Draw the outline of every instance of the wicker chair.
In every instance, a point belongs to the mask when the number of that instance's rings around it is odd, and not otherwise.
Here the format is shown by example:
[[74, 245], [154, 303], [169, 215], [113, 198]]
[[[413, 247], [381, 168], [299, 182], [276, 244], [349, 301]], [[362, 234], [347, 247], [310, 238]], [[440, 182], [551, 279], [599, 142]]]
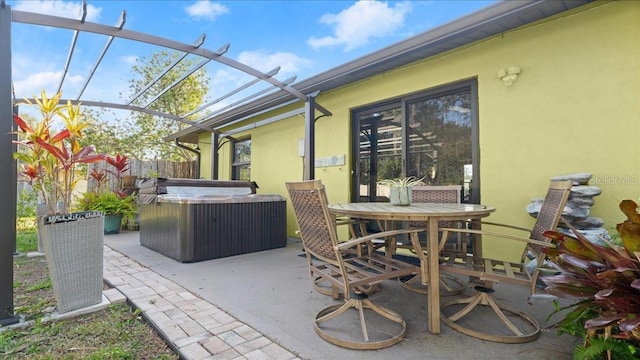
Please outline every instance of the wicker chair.
[[[348, 227], [350, 239], [358, 238], [356, 237], [367, 235], [366, 225], [367, 221], [357, 219], [345, 218], [336, 218], [335, 223], [337, 227], [344, 226]], [[317, 276], [313, 282], [313, 289], [324, 295], [330, 296], [335, 299], [343, 298], [344, 294], [340, 291], [341, 287], [337, 286], [326, 280], [321, 276]], [[372, 251], [373, 249], [364, 245], [360, 244], [354, 250], [356, 254], [361, 255], [365, 251]], [[370, 295], [378, 289], [378, 285], [372, 285], [365, 292]], [[312, 257], [306, 256], [311, 265], [312, 261]], [[295, 232], [299, 234], [299, 231]]]
[[[373, 304], [368, 298], [366, 292], [372, 284], [376, 284], [389, 279], [394, 279], [414, 273], [419, 270], [416, 266], [369, 251], [359, 251], [358, 244], [370, 248], [373, 238], [387, 237], [408, 234], [414, 242], [418, 242], [417, 230], [393, 230], [339, 242], [337, 238], [335, 217], [329, 213], [325, 189], [320, 180], [307, 181], [286, 183], [309, 264], [310, 276], [319, 277], [335, 286], [340, 288], [344, 297], [343, 303], [328, 306], [320, 311], [315, 317], [314, 326], [316, 333], [325, 340], [336, 345], [353, 349], [378, 349], [390, 346], [402, 340], [406, 330], [406, 322], [400, 314], [389, 309]], [[348, 310], [357, 310], [359, 321], [359, 329], [356, 334], [347, 330], [352, 324], [339, 323]], [[365, 315], [371, 319], [375, 319], [376, 323], [370, 330], [366, 326]], [[332, 319], [332, 324], [322, 325]]]
[[[499, 302], [492, 296], [494, 283], [501, 282], [529, 286], [531, 293], [535, 292], [537, 280], [545, 258], [541, 251], [543, 247], [553, 246], [548, 239], [543, 236], [544, 231], [556, 229], [572, 187], [572, 181], [551, 181], [545, 198], [534, 226], [531, 230], [512, 226], [486, 222], [474, 223], [462, 228], [442, 228], [441, 249], [450, 234], [470, 234], [474, 236], [482, 236], [482, 239], [493, 238], [503, 241], [521, 241], [525, 248], [519, 262], [500, 261], [483, 257], [478, 254], [479, 249], [474, 249], [476, 253], [449, 252], [443, 248], [440, 267], [442, 271], [469, 276], [483, 283], [474, 287], [476, 293], [470, 297], [448, 301], [441, 305], [442, 321], [455, 330], [474, 337], [495, 342], [512, 343], [522, 343], [534, 340], [539, 336], [540, 327], [537, 321], [527, 314]], [[506, 328], [497, 329], [486, 326], [486, 319], [474, 323], [472, 314], [475, 310], [490, 309], [495, 313]], [[527, 232], [527, 237], [515, 236], [516, 231]], [[514, 230], [509, 232], [499, 232], [498, 228]], [[530, 258], [534, 259], [532, 263], [528, 264]]]
[[[440, 186], [412, 186], [412, 201], [418, 203], [461, 203], [462, 185], [444, 185]], [[440, 295], [451, 295], [460, 294], [465, 291], [466, 284], [460, 279], [445, 273], [441, 273], [440, 280]], [[420, 272], [412, 276], [401, 279], [401, 283], [403, 287], [411, 291], [423, 294], [427, 294], [428, 290], [428, 286], [422, 284], [422, 277]], [[456, 251], [466, 253], [467, 249], [466, 240], [462, 241], [464, 236], [457, 236], [456, 239], [450, 239], [446, 245], [449, 251]], [[409, 228], [425, 229], [427, 225], [423, 222], [409, 222]], [[450, 227], [455, 226], [456, 222], [440, 222], [439, 227]], [[400, 247], [407, 247], [413, 251], [413, 246], [406, 246], [400, 245]]]

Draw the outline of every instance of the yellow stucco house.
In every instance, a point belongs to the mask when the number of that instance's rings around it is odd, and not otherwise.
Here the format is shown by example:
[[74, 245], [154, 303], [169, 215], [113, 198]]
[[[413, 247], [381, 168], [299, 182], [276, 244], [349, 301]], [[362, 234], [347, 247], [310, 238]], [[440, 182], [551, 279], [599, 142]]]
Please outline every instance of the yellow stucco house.
[[[497, 207], [490, 220], [528, 227], [535, 221], [524, 209], [533, 197], [543, 197], [551, 176], [583, 172], [592, 173], [590, 184], [603, 189], [592, 209], [593, 215], [602, 218], [610, 231], [624, 218], [617, 206], [622, 199], [640, 199], [640, 1], [504, 1], [399, 43], [292, 85], [303, 94], [313, 94], [313, 101], [329, 111], [329, 116], [314, 112], [313, 169], [305, 168], [305, 117], [310, 105], [284, 92], [262, 98], [203, 122], [216, 136], [194, 127], [176, 134], [167, 140], [198, 143], [202, 152], [200, 177], [226, 179], [249, 178], [258, 183], [260, 192], [286, 195], [284, 182], [302, 180], [306, 174], [325, 182], [330, 202], [370, 201], [378, 197], [375, 180], [402, 175], [415, 175], [435, 184], [464, 184], [465, 200]], [[295, 220], [289, 207], [287, 220], [289, 236], [295, 236]]]

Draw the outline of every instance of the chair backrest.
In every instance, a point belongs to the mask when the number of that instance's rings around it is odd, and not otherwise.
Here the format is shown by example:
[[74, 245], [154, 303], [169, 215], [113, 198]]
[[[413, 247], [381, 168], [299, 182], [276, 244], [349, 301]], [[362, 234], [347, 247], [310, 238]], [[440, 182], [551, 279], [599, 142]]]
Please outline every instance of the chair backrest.
[[[570, 194], [573, 183], [570, 179], [563, 181], [551, 181], [549, 187], [538, 214], [537, 219], [530, 233], [530, 239], [549, 242], [551, 240], [547, 238], [542, 234], [548, 230], [555, 230], [558, 226], [565, 206]], [[521, 261], [525, 261], [529, 252], [533, 255], [536, 266], [533, 270], [529, 269], [525, 271], [529, 274], [530, 280], [530, 291], [532, 295], [536, 292], [536, 284], [540, 275], [540, 269], [543, 265], [545, 260], [545, 255], [542, 254], [542, 246], [529, 243], [523, 252]]]
[[461, 195], [462, 185], [442, 185], [440, 186], [412, 186], [412, 201], [420, 203], [461, 203]]
[[[560, 220], [565, 206], [570, 194], [573, 183], [570, 179], [565, 181], [551, 181], [549, 187], [538, 214], [537, 219], [529, 235], [530, 239], [548, 242], [551, 241], [543, 235], [546, 230], [555, 230], [558, 226]], [[539, 268], [543, 265], [545, 257], [542, 253], [542, 246], [530, 243], [525, 247], [521, 260], [524, 262], [529, 253], [535, 258], [536, 268], [529, 274], [532, 280], [531, 289], [531, 294], [535, 293], [535, 284], [539, 275]]]
[[546, 195], [540, 209], [535, 223], [530, 234], [530, 238], [535, 240], [546, 241], [550, 240], [543, 235], [543, 233], [548, 230], [554, 230], [557, 228], [565, 206], [570, 194], [573, 183], [570, 179], [565, 181], [551, 181]]
[[[412, 186], [412, 201], [418, 203], [461, 203], [461, 193], [462, 185], [430, 185], [428, 186]], [[425, 227], [425, 222], [412, 221], [408, 223], [410, 227]], [[440, 222], [440, 227], [448, 227], [453, 226], [453, 222]]]
[[309, 252], [314, 256], [331, 261], [336, 261], [336, 254], [334, 248], [337, 244], [337, 235], [334, 222], [332, 216], [327, 209], [328, 202], [324, 185], [318, 180], [308, 180], [310, 181], [292, 182], [287, 182], [286, 186], [290, 196], [295, 214], [296, 219], [305, 250]]

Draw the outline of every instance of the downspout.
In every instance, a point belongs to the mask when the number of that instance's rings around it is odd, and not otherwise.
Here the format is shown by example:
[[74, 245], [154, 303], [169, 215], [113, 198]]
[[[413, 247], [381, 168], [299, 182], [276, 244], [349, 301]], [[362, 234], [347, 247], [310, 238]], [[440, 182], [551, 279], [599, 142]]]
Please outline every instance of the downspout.
[[196, 177], [194, 178], [199, 179], [200, 177], [200, 167], [201, 153], [197, 149], [193, 149], [180, 143], [178, 139], [176, 137], [175, 141], [175, 145], [179, 147], [180, 148], [187, 150], [196, 154]]

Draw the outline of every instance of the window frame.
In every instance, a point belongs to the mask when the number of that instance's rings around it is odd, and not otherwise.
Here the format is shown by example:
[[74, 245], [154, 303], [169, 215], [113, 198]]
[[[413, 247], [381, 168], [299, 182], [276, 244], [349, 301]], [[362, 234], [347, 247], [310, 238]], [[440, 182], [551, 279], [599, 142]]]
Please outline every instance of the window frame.
[[[477, 79], [473, 78], [453, 83], [443, 85], [400, 96], [387, 99], [383, 99], [375, 103], [371, 103], [365, 106], [351, 109], [351, 155], [352, 153], [351, 162], [352, 173], [351, 182], [351, 201], [358, 202], [360, 197], [358, 188], [360, 175], [359, 160], [359, 155], [360, 151], [359, 146], [360, 122], [358, 115], [364, 112], [399, 106], [401, 117], [400, 122], [406, 137], [408, 120], [407, 117], [407, 104], [419, 99], [435, 97], [462, 91], [470, 91], [471, 121], [472, 165], [473, 190], [469, 202], [479, 204], [480, 202], [480, 165], [479, 146], [478, 93]], [[406, 164], [408, 150], [407, 149], [407, 144], [403, 142], [402, 157], [402, 173], [406, 174], [407, 169]]]
[[[231, 180], [240, 180], [240, 174], [242, 168], [248, 167], [250, 174], [251, 162], [251, 137], [246, 137], [239, 139], [234, 139], [231, 143]], [[249, 154], [249, 161], [238, 161], [236, 149], [236, 145], [240, 143], [246, 143], [246, 141], [250, 143], [248, 147], [250, 151]], [[248, 180], [246, 181], [250, 181], [251, 175]]]

